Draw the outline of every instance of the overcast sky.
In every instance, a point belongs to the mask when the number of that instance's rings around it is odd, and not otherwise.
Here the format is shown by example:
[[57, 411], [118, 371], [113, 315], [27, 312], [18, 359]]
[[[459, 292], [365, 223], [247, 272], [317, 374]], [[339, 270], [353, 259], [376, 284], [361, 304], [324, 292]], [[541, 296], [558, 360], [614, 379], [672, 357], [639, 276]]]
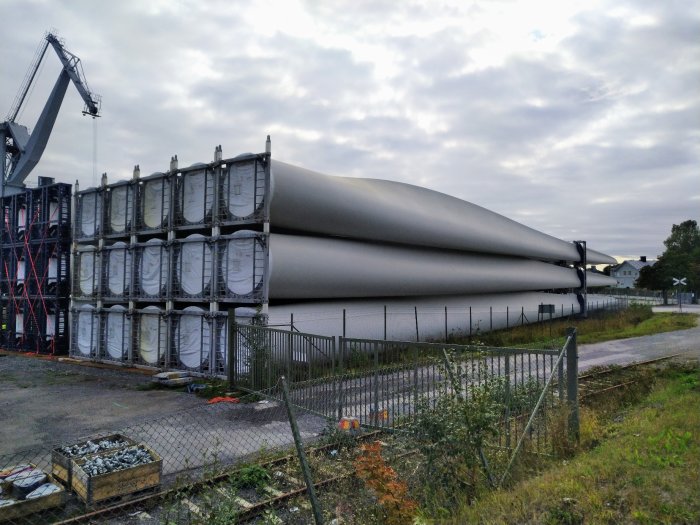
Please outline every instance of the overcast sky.
[[[688, 219], [700, 220], [700, 7], [696, 1], [674, 1], [428, 2], [357, 0], [347, 2], [282, 0], [262, 2], [146, 0], [0, 0], [3, 37], [0, 58], [0, 119], [4, 120], [45, 30], [56, 29], [68, 49], [81, 58], [90, 89], [102, 96], [102, 117], [94, 121], [81, 115], [82, 99], [70, 85], [45, 154], [28, 181], [42, 175], [87, 187], [95, 185], [104, 171], [111, 182], [129, 177], [136, 163], [144, 175], [168, 169], [170, 157], [177, 153], [181, 167], [213, 160], [214, 147], [221, 143], [225, 157], [264, 150], [266, 134], [272, 135], [272, 157], [328, 174], [389, 179], [420, 185], [468, 200], [564, 240], [585, 239], [591, 247], [619, 257], [658, 256], [673, 224]], [[52, 52], [46, 56], [39, 80], [18, 122], [32, 128], [61, 66]]]

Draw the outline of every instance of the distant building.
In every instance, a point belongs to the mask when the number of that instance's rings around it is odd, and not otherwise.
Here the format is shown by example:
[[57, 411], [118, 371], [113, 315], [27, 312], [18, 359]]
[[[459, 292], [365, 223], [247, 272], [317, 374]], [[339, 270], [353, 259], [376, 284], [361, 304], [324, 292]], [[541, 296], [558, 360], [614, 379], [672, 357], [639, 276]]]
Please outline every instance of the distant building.
[[638, 279], [640, 270], [645, 267], [653, 265], [655, 261], [647, 261], [647, 257], [643, 256], [638, 260], [627, 260], [612, 268], [610, 275], [617, 280], [617, 288], [634, 288], [637, 279]]

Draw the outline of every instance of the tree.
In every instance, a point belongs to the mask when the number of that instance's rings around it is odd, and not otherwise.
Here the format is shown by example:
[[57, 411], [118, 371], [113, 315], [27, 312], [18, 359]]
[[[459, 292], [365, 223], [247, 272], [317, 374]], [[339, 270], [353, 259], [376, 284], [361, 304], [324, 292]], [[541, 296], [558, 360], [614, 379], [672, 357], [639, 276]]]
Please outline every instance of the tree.
[[694, 291], [697, 298], [700, 288], [700, 230], [695, 220], [687, 220], [679, 225], [672, 225], [671, 235], [664, 242], [666, 249], [653, 266], [643, 268], [636, 283], [637, 287], [662, 291], [666, 298], [666, 292], [673, 287], [673, 278], [687, 277], [687, 290]]

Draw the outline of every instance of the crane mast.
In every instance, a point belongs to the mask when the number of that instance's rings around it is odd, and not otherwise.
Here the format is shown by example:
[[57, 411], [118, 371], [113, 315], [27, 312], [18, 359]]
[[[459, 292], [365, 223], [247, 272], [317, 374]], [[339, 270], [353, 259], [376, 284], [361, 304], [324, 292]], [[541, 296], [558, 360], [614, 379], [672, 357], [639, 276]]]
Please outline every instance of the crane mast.
[[[0, 190], [0, 196], [15, 194], [23, 190], [24, 181], [39, 161], [45, 149], [69, 83], [73, 83], [85, 103], [83, 114], [98, 118], [100, 109], [100, 97], [91, 92], [84, 75], [80, 59], [65, 48], [61, 40], [55, 34], [48, 32], [42, 41], [5, 122], [0, 123], [0, 167], [2, 171], [2, 186]], [[53, 48], [62, 64], [62, 68], [59, 75], [31, 134], [27, 128], [15, 121], [25, 100], [49, 45]]]

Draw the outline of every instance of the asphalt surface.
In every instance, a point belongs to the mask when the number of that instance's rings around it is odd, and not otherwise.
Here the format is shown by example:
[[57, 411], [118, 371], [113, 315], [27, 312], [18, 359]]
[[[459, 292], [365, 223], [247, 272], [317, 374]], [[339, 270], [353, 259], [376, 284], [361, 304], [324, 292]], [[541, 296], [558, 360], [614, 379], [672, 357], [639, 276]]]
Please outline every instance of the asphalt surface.
[[[649, 360], [680, 353], [684, 357], [694, 359], [700, 359], [700, 325], [691, 329], [657, 334], [648, 336], [610, 341], [595, 344], [579, 345], [579, 369], [584, 370], [595, 366], [620, 365]], [[682, 305], [682, 312], [700, 315], [700, 305]], [[672, 307], [653, 307], [654, 312], [679, 312], [677, 305]]]

